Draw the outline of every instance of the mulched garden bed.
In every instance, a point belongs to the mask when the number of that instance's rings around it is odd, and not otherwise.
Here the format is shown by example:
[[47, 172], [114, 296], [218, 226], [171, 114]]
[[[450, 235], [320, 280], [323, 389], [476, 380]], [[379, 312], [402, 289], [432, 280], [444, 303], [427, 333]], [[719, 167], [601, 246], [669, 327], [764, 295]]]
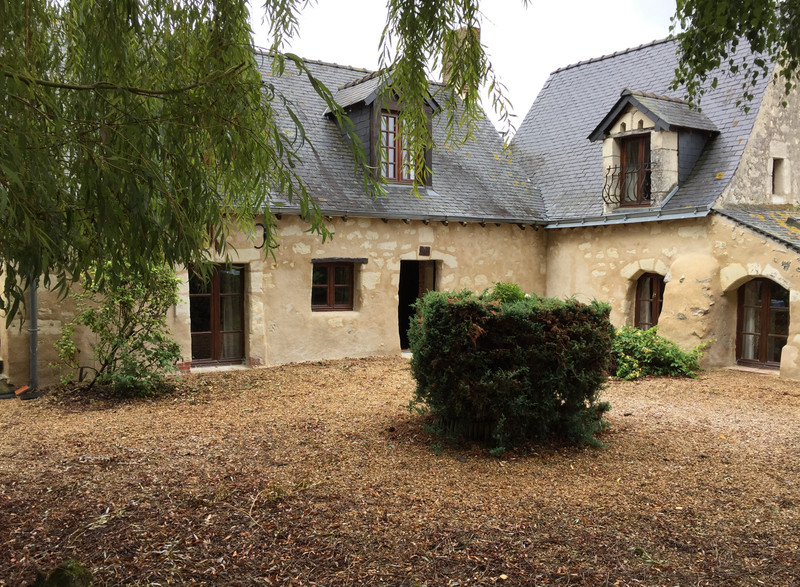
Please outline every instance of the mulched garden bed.
[[800, 548], [800, 385], [767, 375], [729, 371], [703, 372], [697, 380], [665, 379], [610, 383], [603, 396], [613, 404], [603, 448], [531, 447], [495, 457], [476, 445], [447, 445], [437, 455], [421, 417], [406, 410], [414, 385], [405, 359], [384, 358], [336, 361], [184, 377], [172, 395], [150, 400], [118, 399], [80, 390], [54, 390], [36, 401], [0, 401], [0, 586], [32, 583], [38, 569], [51, 569], [67, 559], [77, 559], [93, 571], [96, 585], [329, 585], [352, 584], [427, 585], [796, 585]]

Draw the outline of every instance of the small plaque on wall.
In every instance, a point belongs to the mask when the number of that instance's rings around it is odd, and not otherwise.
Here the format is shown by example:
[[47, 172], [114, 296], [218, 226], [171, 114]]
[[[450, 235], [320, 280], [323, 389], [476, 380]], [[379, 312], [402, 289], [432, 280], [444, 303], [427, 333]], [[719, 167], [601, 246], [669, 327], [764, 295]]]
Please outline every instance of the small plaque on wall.
[[419, 256], [430, 256], [431, 254], [431, 247], [429, 246], [420, 246], [419, 249]]

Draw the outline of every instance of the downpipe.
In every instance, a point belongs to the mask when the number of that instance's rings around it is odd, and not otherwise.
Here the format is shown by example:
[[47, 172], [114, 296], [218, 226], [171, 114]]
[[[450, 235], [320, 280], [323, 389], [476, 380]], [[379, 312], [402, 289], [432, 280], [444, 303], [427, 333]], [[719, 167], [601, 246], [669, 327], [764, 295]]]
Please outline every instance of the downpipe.
[[29, 332], [30, 346], [29, 386], [29, 391], [35, 391], [38, 387], [38, 335], [39, 331], [38, 322], [38, 279], [34, 277], [31, 281], [29, 298], [30, 308]]
[[22, 400], [31, 400], [39, 397], [45, 392], [38, 390], [38, 335], [39, 331], [38, 322], [38, 278], [31, 278], [29, 288], [29, 327], [28, 327], [30, 347], [29, 354], [29, 383], [18, 389], [14, 392], [17, 397]]

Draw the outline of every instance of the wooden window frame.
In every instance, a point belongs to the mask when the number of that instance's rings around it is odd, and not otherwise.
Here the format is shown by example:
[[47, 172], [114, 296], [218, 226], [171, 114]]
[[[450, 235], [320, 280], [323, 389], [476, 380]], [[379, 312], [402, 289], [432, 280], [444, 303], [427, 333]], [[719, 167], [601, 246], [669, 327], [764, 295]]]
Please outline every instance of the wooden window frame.
[[[779, 287], [786, 289], [767, 278], [757, 278], [742, 285], [737, 291], [736, 355], [736, 359], [738, 364], [770, 368], [780, 368], [780, 361], [771, 361], [767, 360], [770, 338], [778, 338], [785, 339], [784, 346], [788, 341], [788, 336], [773, 334], [769, 332], [770, 314], [772, 310], [790, 313], [789, 306], [772, 306], [772, 287]], [[744, 288], [752, 282], [761, 282], [768, 287], [762, 291], [762, 300], [759, 306], [744, 304]], [[745, 307], [756, 308], [760, 310], [760, 319], [761, 329], [757, 332], [745, 332], [743, 328]], [[758, 355], [758, 360], [742, 358], [743, 334], [759, 336]]]
[[[211, 358], [191, 359], [192, 365], [225, 364], [239, 364], [243, 362], [245, 357], [245, 321], [244, 302], [246, 294], [245, 283], [246, 266], [238, 264], [234, 264], [229, 267], [241, 270], [240, 281], [241, 293], [232, 293], [223, 294], [220, 290], [220, 270], [227, 267], [223, 265], [217, 266], [209, 280], [209, 293], [189, 293], [189, 300], [190, 305], [193, 298], [207, 297], [210, 301], [210, 331], [190, 331], [190, 339], [193, 345], [195, 335], [211, 335]], [[222, 297], [236, 297], [240, 297], [238, 309], [241, 319], [241, 329], [224, 331], [219, 328]], [[242, 355], [241, 357], [220, 358], [223, 334], [230, 334], [239, 332]]]
[[[656, 273], [645, 273], [640, 276], [637, 281], [635, 298], [634, 321], [635, 327], [644, 330], [651, 328], [658, 325], [658, 321], [663, 305], [663, 296], [665, 289], [664, 277]], [[645, 278], [657, 280], [658, 286], [653, 288], [653, 295], [646, 298], [642, 290]], [[651, 323], [640, 322], [640, 311], [643, 304], [651, 304]]]
[[[397, 153], [402, 152], [395, 149], [395, 174], [391, 177], [386, 177], [382, 168], [382, 140], [381, 129], [382, 115], [399, 116], [403, 106], [394, 96], [382, 96], [371, 104], [370, 109], [369, 138], [370, 164], [376, 179], [382, 180], [392, 185], [410, 185], [413, 181], [409, 178], [398, 180]], [[417, 154], [414, 171], [419, 185], [432, 186], [432, 176], [433, 160], [431, 148], [425, 148], [423, 152]], [[427, 131], [431, 132], [433, 112], [432, 106], [426, 103], [424, 107], [427, 118]], [[393, 148], [402, 147], [402, 142], [398, 145], [396, 136]]]
[[[652, 203], [652, 188], [645, 199], [645, 186], [649, 181], [647, 176], [650, 172], [650, 133], [646, 134], [638, 134], [619, 139], [620, 153], [620, 207], [649, 207]], [[642, 162], [636, 176], [636, 200], [625, 200], [626, 192], [625, 185], [627, 173], [627, 145], [631, 143], [638, 143], [638, 159]]]
[[[405, 164], [406, 159], [410, 156], [410, 152], [406, 147], [403, 135], [400, 126], [400, 118], [397, 112], [382, 110], [379, 113], [378, 133], [379, 141], [378, 148], [379, 175], [388, 182], [400, 184], [411, 184], [415, 177], [424, 171], [424, 157], [413, 166], [413, 174], [407, 174], [406, 170], [412, 169], [412, 166]], [[393, 120], [393, 130], [384, 129], [384, 119]], [[385, 153], [390, 150], [395, 154], [391, 159], [387, 158]], [[390, 174], [388, 169], [391, 164], [394, 169], [394, 173]]]
[[[311, 310], [315, 312], [320, 311], [351, 311], [354, 309], [355, 287], [355, 272], [356, 262], [352, 261], [312, 261], [312, 281]], [[337, 267], [347, 267], [349, 274], [348, 284], [335, 284], [335, 271]], [[327, 269], [326, 284], [313, 284], [313, 271], [319, 267], [324, 267]], [[335, 300], [336, 288], [346, 288], [349, 292], [349, 302], [346, 304], [337, 304]], [[314, 297], [313, 293], [315, 289], [325, 289], [326, 304], [313, 304]]]

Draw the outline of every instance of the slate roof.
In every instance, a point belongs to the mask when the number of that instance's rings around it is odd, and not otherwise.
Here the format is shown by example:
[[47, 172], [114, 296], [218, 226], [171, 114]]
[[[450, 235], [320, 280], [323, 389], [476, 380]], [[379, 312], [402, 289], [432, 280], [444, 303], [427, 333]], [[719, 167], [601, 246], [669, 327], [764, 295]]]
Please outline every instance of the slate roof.
[[[488, 118], [482, 121], [476, 134], [477, 141], [469, 141], [458, 149], [445, 147], [445, 116], [434, 116], [432, 132], [436, 146], [432, 154], [432, 186], [420, 188], [420, 197], [413, 197], [408, 186], [387, 185], [387, 195], [373, 198], [365, 193], [363, 179], [355, 174], [351, 150], [335, 121], [325, 115], [326, 105], [313, 89], [304, 74], [298, 75], [294, 65], [288, 62], [285, 75], [272, 77], [270, 57], [266, 54], [256, 54], [257, 62], [265, 80], [290, 101], [303, 125], [310, 142], [301, 148], [298, 172], [324, 213], [339, 216], [467, 221], [542, 223], [543, 206], [540, 194], [533, 189], [520, 165], [504, 153], [501, 139]], [[366, 70], [313, 61], [305, 61], [311, 72], [329, 88], [333, 89], [374, 90], [369, 82], [379, 79]], [[299, 212], [296, 205], [273, 196], [273, 212]], [[291, 122], [287, 115], [285, 122], [287, 131], [292, 132]], [[442, 89], [438, 86], [432, 86], [432, 96]]]
[[[363, 77], [340, 86], [334, 95], [334, 101], [346, 111], [352, 106], [363, 103], [369, 105], [377, 98], [380, 93], [381, 87], [383, 81], [380, 70], [370, 73]], [[434, 111], [440, 107], [429, 95], [426, 101]], [[330, 109], [326, 107], [325, 114], [330, 113]], [[391, 84], [391, 77], [386, 81]]]
[[644, 114], [653, 122], [655, 131], [669, 131], [684, 128], [699, 130], [715, 134], [719, 132], [717, 128], [711, 120], [701, 112], [691, 108], [688, 102], [681, 99], [625, 89], [617, 103], [610, 112], [589, 136], [589, 141], [602, 140], [609, 127], [613, 125], [619, 116], [627, 106], [631, 105]]
[[784, 206], [745, 206], [740, 207], [721, 209], [715, 209], [716, 212], [733, 220], [761, 234], [772, 238], [788, 246], [794, 250], [800, 252], [800, 210]]
[[[679, 99], [666, 97], [640, 92], [630, 92], [631, 100], [638, 104], [640, 109], [655, 117], [657, 128], [664, 128], [664, 130], [671, 130], [676, 127], [693, 129], [714, 132], [719, 132], [714, 124], [705, 114], [690, 107], [688, 102]], [[663, 123], [663, 127], [658, 126]]]
[[377, 95], [380, 84], [380, 77], [379, 72], [372, 72], [366, 76], [340, 86], [334, 96], [336, 103], [345, 108], [361, 102], [370, 103], [374, 100]]
[[[602, 164], [602, 141], [591, 142], [586, 138], [616, 104], [623, 89], [634, 88], [639, 92], [661, 96], [657, 105], [663, 111], [667, 108], [665, 98], [682, 98], [685, 92], [669, 90], [677, 63], [675, 41], [661, 40], [621, 52], [562, 68], [551, 74], [520, 127], [513, 141], [514, 148], [537, 188], [541, 189], [549, 221], [601, 218], [603, 214], [602, 190], [604, 179]], [[701, 100], [702, 114], [721, 132], [709, 141], [688, 179], [664, 205], [662, 210], [653, 213], [674, 214], [689, 210], [704, 215], [730, 182], [737, 168], [757, 115], [759, 102], [770, 78], [760, 80], [753, 92], [756, 99], [747, 113], [735, 103], [742, 92], [742, 78], [720, 72], [717, 89], [708, 90]], [[647, 214], [639, 213], [637, 218], [646, 220]], [[667, 116], [678, 116], [680, 112], [670, 112]], [[747, 50], [741, 42], [738, 51]]]

